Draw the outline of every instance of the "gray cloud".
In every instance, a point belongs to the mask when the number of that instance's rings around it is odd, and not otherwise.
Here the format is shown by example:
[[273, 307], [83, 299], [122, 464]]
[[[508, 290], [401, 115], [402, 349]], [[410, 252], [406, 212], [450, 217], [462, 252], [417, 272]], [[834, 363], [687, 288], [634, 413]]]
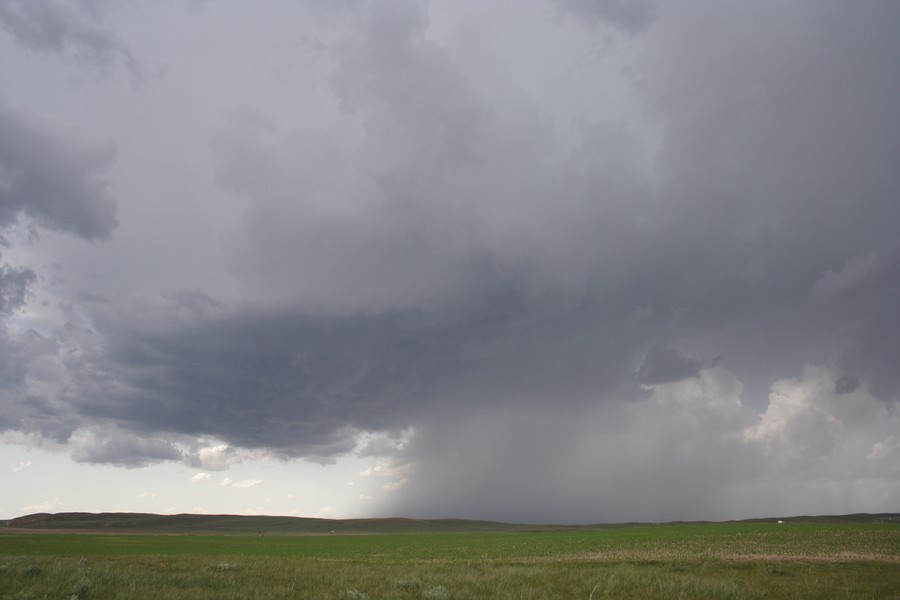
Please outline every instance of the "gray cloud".
[[105, 71], [120, 63], [135, 77], [140, 77], [141, 67], [139, 62], [128, 48], [111, 29], [103, 24], [102, 18], [105, 11], [102, 5], [108, 3], [101, 0], [1, 0], [0, 5], [0, 26], [13, 36], [16, 41], [33, 51], [66, 55]]
[[268, 449], [282, 455], [326, 460], [353, 450], [358, 432], [399, 430], [423, 419], [449, 402], [460, 408], [487, 403], [544, 404], [547, 394], [560, 393], [559, 403], [573, 406], [598, 389], [620, 385], [612, 366], [617, 361], [597, 338], [572, 339], [572, 328], [582, 324], [570, 315], [549, 316], [536, 323], [517, 323], [518, 317], [501, 303], [492, 319], [481, 313], [455, 317], [414, 312], [373, 315], [314, 317], [298, 313], [214, 310], [198, 318], [195, 313], [158, 312], [160, 320], [145, 310], [140, 321], [133, 314], [97, 315], [94, 321], [103, 340], [104, 353], [92, 357], [92, 365], [72, 366], [70, 370], [103, 372], [105, 380], [127, 384], [98, 387], [91, 375], [71, 400], [74, 410], [88, 418], [109, 420], [126, 429], [166, 432], [182, 435], [210, 435], [238, 447]]
[[579, 303], [595, 277], [606, 277], [605, 287], [612, 289], [625, 274], [613, 252], [628, 256], [638, 251], [626, 205], [645, 206], [649, 189], [636, 179], [632, 153], [641, 156], [626, 128], [616, 123], [584, 123], [574, 148], [562, 140], [528, 102], [494, 111], [476, 92], [446, 50], [426, 37], [427, 21], [420, 3], [396, 2], [373, 5], [359, 12], [353, 33], [335, 44], [334, 90], [345, 111], [360, 121], [362, 141], [357, 148], [341, 136], [312, 130], [282, 133], [277, 123], [256, 111], [239, 114], [214, 140], [220, 183], [251, 199], [233, 249], [233, 271], [250, 285], [317, 311], [340, 312], [418, 309], [462, 310], [517, 288], [531, 302]]
[[116, 203], [107, 190], [107, 183], [101, 175], [111, 167], [114, 157], [114, 150], [110, 145], [87, 142], [71, 135], [56, 132], [45, 125], [34, 121], [0, 103], [0, 227], [16, 222], [19, 214], [24, 213], [42, 226], [59, 231], [69, 232], [87, 239], [107, 239], [117, 224]]
[[836, 395], [842, 395], [852, 393], [858, 389], [860, 385], [859, 379], [850, 375], [843, 374], [835, 382], [834, 390]]
[[556, 0], [560, 7], [591, 25], [602, 23], [616, 27], [633, 34], [645, 30], [656, 18], [658, 0]]
[[597, 404], [574, 411], [551, 405], [530, 409], [498, 409], [494, 407], [455, 416], [447, 414], [420, 430], [411, 454], [420, 461], [409, 482], [396, 500], [404, 514], [494, 518], [533, 522], [539, 518], [552, 522], [583, 522], [591, 517], [613, 521], [641, 519], [650, 512], [662, 519], [681, 518], [688, 514], [719, 516], [736, 509], [734, 485], [759, 473], [761, 451], [740, 441], [742, 426], [752, 422], [752, 414], [736, 402], [740, 389], [727, 370], [705, 370], [701, 387], [690, 383], [663, 384], [653, 396], [636, 403]]
[[169, 440], [148, 438], [119, 432], [115, 432], [98, 438], [92, 438], [81, 443], [73, 453], [73, 458], [78, 462], [109, 464], [130, 468], [142, 467], [159, 462], [169, 460], [178, 460], [182, 459], [182, 454]]
[[82, 420], [67, 402], [58, 383], [65, 380], [65, 370], [58, 360], [62, 347], [56, 340], [46, 338], [32, 330], [14, 336], [4, 328], [0, 333], [0, 389], [3, 399], [3, 410], [0, 416], [0, 431], [16, 430], [26, 433], [34, 433], [53, 442], [65, 443]]
[[684, 356], [675, 349], [657, 344], [654, 344], [648, 351], [642, 362], [638, 371], [638, 381], [644, 384], [651, 385], [678, 381], [689, 378], [697, 377], [703, 365], [702, 362]]
[[[900, 292], [900, 275], [896, 266], [900, 260], [900, 246], [893, 244], [865, 255], [849, 258], [840, 270], [826, 272], [813, 288], [813, 300], [827, 321], [842, 324], [842, 333], [847, 344], [840, 357], [840, 363], [846, 372], [844, 382], [848, 384], [862, 376], [869, 376], [871, 383], [870, 392], [887, 402], [896, 404], [900, 398], [900, 375], [895, 366], [895, 341], [900, 333], [900, 320], [894, 317], [892, 307]], [[847, 385], [839, 389], [848, 389]]]
[[25, 303], [28, 286], [36, 280], [36, 275], [34, 271], [28, 268], [13, 268], [7, 265], [0, 267], [0, 313], [9, 313], [20, 307]]
[[262, 287], [317, 310], [340, 311], [400, 309], [443, 301], [452, 304], [456, 294], [467, 294], [485, 267], [478, 256], [480, 249], [455, 238], [455, 231], [473, 224], [464, 178], [480, 159], [478, 145], [486, 117], [463, 77], [440, 47], [424, 38], [425, 14], [420, 3], [392, 2], [366, 7], [356, 19], [356, 32], [336, 45], [333, 86], [343, 108], [362, 118], [365, 140], [361, 149], [348, 147], [346, 141], [327, 132], [299, 131], [285, 135], [263, 115], [244, 112], [214, 139], [220, 183], [248, 195], [252, 203], [245, 213], [242, 236], [234, 248], [233, 269], [254, 287]]
[[[408, 481], [385, 491], [384, 506], [408, 515], [568, 521], [645, 518], [727, 518], [752, 510], [773, 491], [759, 481], [789, 482], [801, 471], [850, 486], [854, 472], [889, 481], [891, 407], [899, 398], [896, 309], [900, 176], [893, 159], [900, 154], [898, 10], [894, 4], [730, 3], [712, 11], [703, 3], [563, 3], [566, 12], [592, 27], [600, 19], [632, 34], [636, 52], [592, 54], [591, 34], [563, 60], [548, 52], [544, 72], [564, 73], [574, 60], [615, 62], [617, 96], [578, 81], [591, 106], [548, 106], [529, 81], [486, 77], [472, 57], [463, 62], [441, 35], [452, 28], [421, 2], [348, 3], [323, 17], [328, 23], [317, 47], [329, 73], [320, 81], [305, 70], [293, 91], [313, 108], [287, 111], [277, 102], [235, 100], [211, 138], [210, 173], [220, 187], [201, 202], [215, 216], [223, 202], [242, 203], [243, 212], [231, 228], [189, 243], [223, 246], [223, 285], [205, 290], [114, 272], [134, 286], [81, 283], [54, 338], [28, 341], [7, 334], [0, 350], [15, 358], [1, 377], [15, 396], [3, 426], [70, 441], [79, 460], [131, 465], [178, 459], [205, 468], [227, 467], [226, 449], [202, 455], [202, 438], [245, 449], [325, 462], [354, 451], [362, 433], [392, 437], [412, 430], [409, 444], [369, 443], [360, 454], [385, 456]], [[48, 227], [102, 239], [116, 226], [115, 205], [96, 178], [112, 166], [109, 151], [69, 139], [67, 153], [50, 142], [60, 138], [2, 109], [0, 144], [5, 222], [25, 213]], [[10, 282], [9, 305], [22, 305], [23, 271]], [[552, 20], [540, 25], [547, 40], [569, 26]], [[47, 369], [42, 385], [28, 378], [40, 360]], [[813, 485], [798, 484], [807, 502], [822, 498]], [[116, 435], [78, 438], [106, 426]], [[314, 102], [301, 92], [319, 85]], [[709, 364], [693, 357], [723, 356]]]

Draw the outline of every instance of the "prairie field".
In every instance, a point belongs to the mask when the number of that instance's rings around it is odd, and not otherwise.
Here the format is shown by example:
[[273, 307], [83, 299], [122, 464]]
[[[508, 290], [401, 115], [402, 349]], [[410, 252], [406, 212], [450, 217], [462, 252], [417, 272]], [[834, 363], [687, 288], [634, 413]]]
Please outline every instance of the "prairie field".
[[41, 532], [8, 530], [0, 534], [0, 599], [264, 599], [434, 599], [496, 598], [500, 599], [615, 598], [900, 598], [900, 527], [896, 524], [809, 522], [728, 522], [495, 531], [452, 531], [416, 533], [256, 534]]

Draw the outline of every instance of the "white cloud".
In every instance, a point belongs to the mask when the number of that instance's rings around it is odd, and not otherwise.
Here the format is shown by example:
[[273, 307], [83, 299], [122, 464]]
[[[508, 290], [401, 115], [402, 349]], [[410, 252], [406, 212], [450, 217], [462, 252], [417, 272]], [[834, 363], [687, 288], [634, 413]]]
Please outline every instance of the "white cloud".
[[28, 460], [21, 462], [12, 468], [12, 472], [18, 472], [32, 465], [32, 461], [31, 460]]
[[29, 513], [38, 512], [51, 512], [61, 505], [59, 498], [54, 498], [54, 499], [34, 504], [30, 504], [22, 507], [21, 510]]
[[414, 464], [402, 456], [402, 451], [409, 446], [405, 443], [391, 448], [391, 453], [397, 455], [378, 458], [375, 465], [360, 472], [359, 475], [363, 477], [375, 477], [388, 479], [392, 479], [381, 486], [382, 490], [390, 492], [398, 490], [406, 486], [409, 480], [409, 475], [413, 470]]
[[900, 416], [884, 402], [873, 396], [865, 382], [850, 392], [841, 393], [834, 388], [841, 372], [825, 366], [808, 364], [799, 377], [780, 380], [773, 384], [767, 409], [759, 417], [757, 423], [745, 429], [744, 438], [748, 444], [757, 444], [764, 448], [771, 467], [777, 471], [794, 472], [800, 469], [808, 474], [826, 475], [839, 481], [848, 478], [866, 477], [873, 481], [900, 475], [900, 467], [885, 469], [882, 460], [892, 455], [898, 447], [894, 432], [900, 431]]
[[374, 466], [359, 472], [359, 476], [366, 477], [374, 476], [381, 477], [394, 477], [403, 476], [410, 468], [410, 463], [399, 462], [390, 458], [379, 458]]
[[191, 477], [191, 480], [196, 482], [201, 481], [205, 481], [209, 480], [212, 476], [208, 473], [203, 472], [199, 473], [198, 473]]
[[830, 411], [821, 394], [822, 390], [809, 386], [807, 380], [787, 379], [775, 383], [769, 396], [769, 404], [766, 410], [760, 417], [759, 423], [745, 430], [745, 440], [764, 444], [768, 455], [786, 460], [813, 460], [829, 454], [835, 447], [842, 432], [842, 424]]
[[242, 489], [253, 487], [262, 483], [262, 480], [256, 479], [252, 479], [248, 480], [243, 480], [239, 482], [232, 483], [231, 487]]
[[900, 450], [900, 440], [895, 440], [894, 436], [888, 436], [885, 440], [873, 443], [871, 450], [866, 457], [867, 460], [884, 460], [891, 459], [894, 455], [896, 451]]
[[214, 443], [216, 444], [200, 448], [186, 457], [186, 462], [191, 466], [208, 470], [219, 471], [227, 469], [232, 464], [240, 459], [237, 452], [227, 444], [221, 443]]
[[250, 479], [239, 481], [234, 481], [226, 477], [221, 481], [219, 485], [223, 487], [230, 487], [240, 489], [244, 489], [248, 488], [253, 487], [262, 483], [262, 480], [256, 479]]
[[403, 478], [396, 481], [385, 484], [382, 487], [383, 490], [389, 492], [396, 491], [406, 486], [409, 480], [407, 478]]

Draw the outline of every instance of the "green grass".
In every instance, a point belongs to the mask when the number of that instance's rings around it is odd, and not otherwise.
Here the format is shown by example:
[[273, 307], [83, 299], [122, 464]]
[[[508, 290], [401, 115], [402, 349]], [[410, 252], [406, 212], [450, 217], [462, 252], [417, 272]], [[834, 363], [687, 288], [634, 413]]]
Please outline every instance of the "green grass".
[[744, 522], [529, 531], [342, 535], [141, 535], [77, 533], [0, 533], [0, 599], [133, 598], [151, 599], [272, 598], [338, 599], [555, 598], [900, 598], [900, 527], [890, 524], [815, 522], [792, 523]]

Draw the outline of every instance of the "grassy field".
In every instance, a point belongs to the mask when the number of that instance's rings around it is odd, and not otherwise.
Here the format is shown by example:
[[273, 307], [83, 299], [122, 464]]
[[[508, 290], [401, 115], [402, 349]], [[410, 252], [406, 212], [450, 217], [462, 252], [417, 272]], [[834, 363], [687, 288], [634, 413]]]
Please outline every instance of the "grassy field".
[[0, 599], [140, 598], [144, 599], [301, 598], [309, 599], [572, 598], [900, 598], [900, 525], [842, 522], [736, 523], [650, 525], [610, 528], [484, 531], [315, 535], [256, 535], [45, 533], [7, 531], [0, 535]]

